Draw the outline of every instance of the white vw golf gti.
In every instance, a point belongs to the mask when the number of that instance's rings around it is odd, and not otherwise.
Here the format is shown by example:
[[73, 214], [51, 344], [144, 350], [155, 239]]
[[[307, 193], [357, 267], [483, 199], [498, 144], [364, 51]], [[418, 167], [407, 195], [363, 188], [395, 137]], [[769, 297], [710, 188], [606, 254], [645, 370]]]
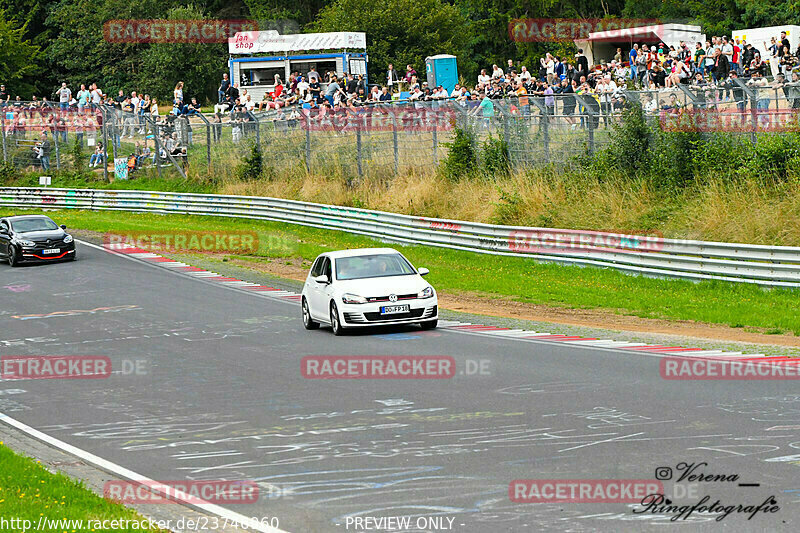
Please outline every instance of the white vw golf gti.
[[374, 248], [338, 251], [321, 254], [313, 264], [302, 291], [302, 316], [305, 329], [317, 329], [321, 323], [330, 325], [335, 335], [340, 335], [348, 328], [369, 326], [417, 323], [424, 329], [436, 328], [438, 320], [438, 305], [436, 291], [422, 277], [429, 273], [427, 268], [415, 269], [403, 255], [391, 248]]

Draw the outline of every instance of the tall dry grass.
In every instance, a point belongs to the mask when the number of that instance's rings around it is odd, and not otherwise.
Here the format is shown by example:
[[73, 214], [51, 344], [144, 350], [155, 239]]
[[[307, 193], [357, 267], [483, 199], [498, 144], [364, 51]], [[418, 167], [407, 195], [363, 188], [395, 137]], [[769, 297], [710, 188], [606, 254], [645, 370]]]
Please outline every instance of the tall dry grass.
[[650, 182], [620, 177], [601, 180], [584, 176], [577, 178], [569, 173], [540, 170], [516, 173], [510, 176], [451, 182], [434, 173], [408, 170], [396, 177], [374, 173], [358, 180], [350, 180], [337, 173], [321, 175], [306, 172], [301, 164], [291, 171], [269, 180], [242, 182], [230, 177], [224, 180], [220, 192], [224, 194], [268, 196], [337, 205], [360, 207], [422, 216], [514, 225], [617, 231], [658, 230], [666, 237], [731, 242], [800, 246], [800, 180], [795, 179], [784, 182], [730, 179], [721, 177], [710, 178], [678, 192], [670, 192], [654, 188]]

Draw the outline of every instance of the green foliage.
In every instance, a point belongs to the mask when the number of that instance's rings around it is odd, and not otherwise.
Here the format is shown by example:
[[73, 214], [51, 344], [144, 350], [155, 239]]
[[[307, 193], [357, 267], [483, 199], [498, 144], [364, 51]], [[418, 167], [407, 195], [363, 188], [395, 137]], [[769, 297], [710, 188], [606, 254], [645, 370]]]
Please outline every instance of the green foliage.
[[644, 113], [641, 106], [635, 104], [623, 111], [621, 121], [613, 126], [613, 143], [611, 149], [611, 154], [616, 167], [621, 173], [636, 176], [641, 175], [648, 167], [650, 163], [650, 152], [649, 148], [652, 136], [652, 132], [646, 121]]
[[239, 179], [250, 181], [256, 180], [260, 178], [264, 171], [264, 163], [262, 151], [258, 143], [253, 141], [250, 145], [250, 153], [236, 169], [236, 174]]
[[481, 152], [481, 160], [484, 171], [489, 175], [496, 175], [507, 176], [510, 170], [510, 157], [508, 144], [502, 136], [494, 137], [490, 135], [484, 142]]
[[453, 142], [442, 144], [448, 148], [448, 154], [445, 160], [441, 164], [441, 170], [444, 176], [449, 180], [456, 181], [472, 173], [477, 166], [477, 156], [475, 148], [475, 135], [473, 131], [467, 127], [460, 127], [456, 126], [453, 131]]
[[797, 172], [796, 164], [800, 158], [800, 136], [796, 133], [785, 133], [781, 134], [772, 134], [760, 135], [749, 159], [746, 164], [746, 168], [757, 178], [771, 177], [780, 180], [785, 180], [792, 171]]
[[4, 185], [8, 185], [12, 180], [16, 179], [19, 175], [18, 170], [9, 162], [4, 161], [0, 161], [0, 184]]
[[469, 27], [467, 21], [458, 9], [442, 0], [387, 0], [380, 2], [369, 0], [337, 0], [320, 11], [316, 20], [309, 28], [315, 31], [355, 31], [366, 32], [369, 63], [370, 81], [382, 82], [389, 63], [393, 63], [398, 72], [404, 73], [406, 64], [412, 64], [424, 76], [424, 61], [427, 56], [444, 53], [456, 55], [460, 63], [471, 57], [467, 45], [469, 38]]
[[77, 138], [70, 148], [70, 152], [72, 165], [72, 168], [77, 171], [84, 171], [86, 162], [88, 158], [84, 153], [82, 143], [78, 142]]
[[30, 80], [40, 71], [39, 62], [41, 58], [40, 48], [26, 38], [27, 23], [20, 23], [12, 17], [14, 12], [10, 13], [5, 9], [0, 8], [0, 80], [11, 88], [13, 83], [19, 93], [31, 90]]

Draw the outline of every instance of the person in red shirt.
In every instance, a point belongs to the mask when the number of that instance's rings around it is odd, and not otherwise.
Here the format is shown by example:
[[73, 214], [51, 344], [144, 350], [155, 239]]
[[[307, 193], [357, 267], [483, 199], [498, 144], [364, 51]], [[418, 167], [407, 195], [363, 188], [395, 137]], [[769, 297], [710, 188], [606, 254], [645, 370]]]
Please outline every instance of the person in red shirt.
[[738, 43], [738, 38], [733, 44], [733, 55], [731, 61], [730, 67], [732, 71], [739, 72], [739, 66], [740, 56], [741, 50]]

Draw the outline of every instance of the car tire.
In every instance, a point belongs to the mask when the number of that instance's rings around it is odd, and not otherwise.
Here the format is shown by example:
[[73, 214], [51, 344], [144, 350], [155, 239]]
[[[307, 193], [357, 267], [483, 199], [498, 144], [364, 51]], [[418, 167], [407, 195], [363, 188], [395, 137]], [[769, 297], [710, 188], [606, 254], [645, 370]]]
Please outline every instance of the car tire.
[[330, 310], [330, 321], [332, 329], [334, 335], [339, 336], [344, 335], [345, 329], [342, 325], [338, 314], [338, 310], [335, 303], [331, 301]]
[[308, 307], [307, 300], [303, 297], [301, 306], [302, 308], [302, 316], [304, 328], [307, 330], [314, 330], [319, 328], [320, 324], [316, 322], [311, 318], [310, 311]]
[[436, 328], [438, 324], [438, 319], [434, 319], [436, 320], [424, 321], [426, 322], [421, 322], [420, 325], [423, 330], [431, 330]]
[[19, 264], [19, 260], [18, 253], [15, 246], [9, 244], [8, 253], [8, 262], [11, 267], [17, 267]]

